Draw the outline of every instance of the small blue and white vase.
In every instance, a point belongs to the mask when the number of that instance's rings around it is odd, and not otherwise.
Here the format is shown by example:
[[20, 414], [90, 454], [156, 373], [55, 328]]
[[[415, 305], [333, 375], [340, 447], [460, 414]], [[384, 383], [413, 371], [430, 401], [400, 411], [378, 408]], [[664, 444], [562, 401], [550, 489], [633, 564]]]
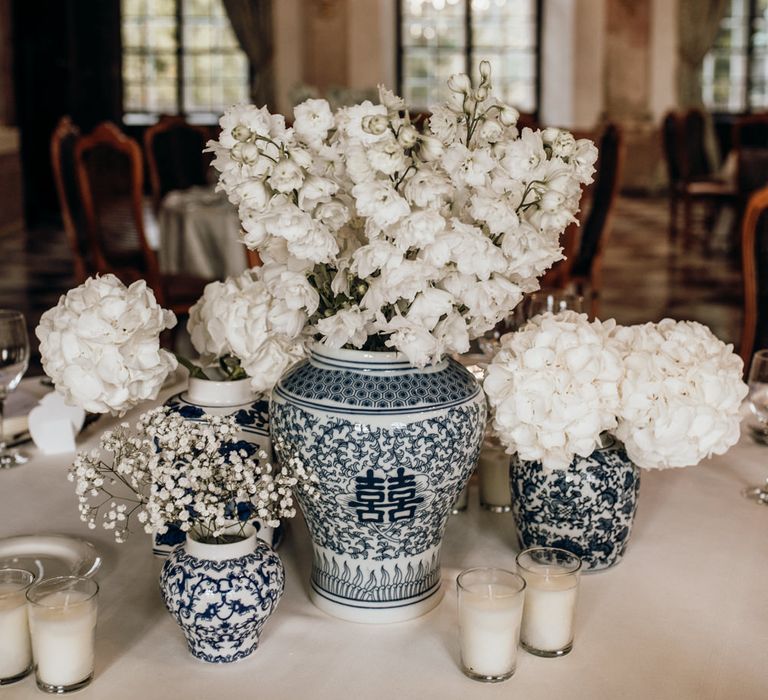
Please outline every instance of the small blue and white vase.
[[295, 456], [320, 479], [315, 498], [299, 498], [314, 544], [310, 594], [313, 604], [336, 617], [357, 622], [386, 623], [412, 619], [432, 609], [441, 598], [440, 550], [445, 526], [454, 502], [465, 486], [478, 459], [486, 421], [486, 401], [474, 376], [458, 363], [448, 358], [428, 367], [415, 368], [399, 353], [336, 349], [316, 345], [309, 358], [286, 372], [273, 391], [270, 408], [273, 445], [281, 461]]
[[262, 628], [277, 606], [284, 589], [284, 568], [278, 556], [266, 543], [258, 539], [252, 527], [246, 526], [246, 538], [226, 544], [207, 544], [190, 535], [183, 544], [172, 551], [161, 571], [160, 588], [165, 605], [181, 627], [190, 651], [195, 657], [211, 663], [228, 663], [247, 657], [257, 648]]
[[[187, 390], [169, 398], [165, 404], [189, 420], [198, 420], [206, 415], [223, 416], [234, 415], [240, 428], [238, 435], [238, 448], [244, 447], [254, 453], [262, 449], [271, 456], [271, 447], [269, 428], [268, 401], [261, 395], [253, 392], [248, 378], [232, 381], [215, 381], [190, 377]], [[176, 526], [170, 525], [165, 533], [153, 535], [153, 553], [159, 557], [167, 557], [174, 548], [185, 540], [185, 534]], [[280, 535], [272, 528], [266, 526], [257, 519], [251, 522], [257, 532], [258, 537], [271, 546], [276, 546]]]
[[566, 470], [545, 470], [540, 463], [523, 461], [513, 454], [510, 470], [513, 507], [520, 543], [523, 548], [539, 546], [556, 547], [570, 551], [581, 558], [584, 570], [595, 571], [608, 568], [619, 562], [623, 556], [629, 540], [636, 510], [640, 479], [639, 469], [628, 457], [622, 444], [613, 437], [603, 435], [603, 445], [586, 458], [576, 457]]

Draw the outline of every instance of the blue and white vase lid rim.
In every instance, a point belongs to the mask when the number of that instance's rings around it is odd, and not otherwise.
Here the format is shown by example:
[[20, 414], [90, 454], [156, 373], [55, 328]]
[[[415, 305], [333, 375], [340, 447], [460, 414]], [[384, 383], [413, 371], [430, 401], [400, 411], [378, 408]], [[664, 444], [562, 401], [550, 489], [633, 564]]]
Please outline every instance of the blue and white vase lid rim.
[[[360, 369], [364, 368], [379, 369], [393, 369], [402, 370], [415, 368], [403, 353], [398, 351], [375, 351], [358, 349], [338, 348], [332, 348], [317, 341], [310, 346], [310, 361], [319, 366], [327, 367], [329, 366], [340, 369]], [[420, 369], [431, 369], [441, 367], [445, 362], [445, 357], [437, 363], [429, 365]]]

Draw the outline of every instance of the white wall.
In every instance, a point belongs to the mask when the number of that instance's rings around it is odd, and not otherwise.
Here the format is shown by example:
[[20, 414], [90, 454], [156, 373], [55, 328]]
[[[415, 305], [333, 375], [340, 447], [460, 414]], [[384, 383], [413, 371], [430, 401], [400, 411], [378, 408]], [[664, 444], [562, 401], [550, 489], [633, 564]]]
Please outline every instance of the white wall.
[[603, 110], [603, 89], [605, 42], [605, 0], [547, 0], [543, 5], [541, 100], [540, 111], [541, 119], [544, 124], [576, 129], [589, 129], [597, 123]]
[[659, 122], [667, 111], [677, 106], [677, 88], [678, 8], [678, 0], [652, 0], [651, 17], [650, 78], [650, 102], [649, 106], [654, 122]]
[[396, 85], [396, 0], [348, 0], [348, 81], [349, 87], [362, 89], [375, 87], [380, 82], [394, 90]]
[[302, 0], [280, 0], [273, 3], [273, 21], [275, 54], [274, 59], [275, 88], [278, 113], [290, 114], [292, 110], [292, 104], [289, 95], [292, 89], [303, 82], [303, 50], [304, 40]]

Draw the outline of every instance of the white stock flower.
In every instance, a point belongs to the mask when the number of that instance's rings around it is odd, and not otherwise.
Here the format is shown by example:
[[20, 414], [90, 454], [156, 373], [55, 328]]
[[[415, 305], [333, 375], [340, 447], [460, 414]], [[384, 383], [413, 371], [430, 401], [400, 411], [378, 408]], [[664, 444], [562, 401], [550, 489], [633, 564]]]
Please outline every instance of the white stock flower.
[[371, 146], [367, 151], [367, 157], [373, 169], [386, 175], [393, 175], [405, 171], [410, 163], [410, 159], [406, 155], [400, 143], [394, 138], [381, 141]]
[[273, 189], [281, 193], [289, 193], [300, 188], [304, 181], [304, 174], [301, 168], [292, 159], [285, 159], [276, 164], [268, 180], [268, 182]]
[[739, 407], [748, 390], [741, 378], [743, 369], [742, 360], [732, 352], [732, 347], [717, 339], [707, 327], [695, 322], [681, 322], [665, 319], [657, 324], [649, 323], [618, 335], [618, 340], [626, 349], [626, 373], [620, 385], [621, 405], [616, 436], [624, 442], [629, 456], [639, 467], [650, 468], [682, 467], [694, 465], [713, 454], [723, 454], [738, 440], [740, 429]]
[[[230, 109], [222, 120], [222, 138], [210, 144], [220, 176], [219, 186], [239, 208], [245, 245], [258, 250], [265, 263], [277, 263], [305, 276], [318, 293], [325, 286], [313, 319], [336, 319], [332, 337], [343, 337], [356, 310], [376, 320], [354, 329], [355, 343], [363, 332], [385, 336], [395, 332], [384, 327], [395, 315], [434, 327], [435, 353], [455, 351], [511, 313], [523, 292], [538, 288], [537, 277], [563, 256], [558, 239], [577, 211], [582, 185], [591, 180], [596, 154], [594, 146], [561, 130], [517, 130], [518, 111], [498, 101], [492, 93], [489, 66], [483, 63], [484, 79], [476, 90], [461, 75], [450, 79], [454, 89], [443, 104], [434, 106], [421, 134], [410, 118], [404, 100], [381, 88], [379, 105], [368, 101], [332, 112], [324, 100], [308, 100], [296, 108], [293, 128], [286, 130], [283, 121], [266, 110], [240, 106]], [[308, 325], [312, 303], [296, 309], [291, 297], [280, 291], [264, 316], [271, 331], [294, 337], [302, 322]], [[444, 299], [443, 291], [453, 296], [452, 304], [429, 310], [426, 298]]]
[[381, 239], [377, 239], [359, 248], [353, 254], [352, 270], [359, 278], [368, 278], [375, 272], [387, 268], [397, 267], [403, 260], [403, 252], [391, 243]]
[[446, 229], [447, 224], [445, 220], [438, 212], [427, 210], [425, 211], [417, 211], [409, 215], [393, 226], [387, 233], [394, 239], [396, 247], [405, 252], [411, 248], [422, 248], [433, 242], [438, 234]]
[[67, 402], [94, 413], [123, 413], [144, 401], [155, 399], [167, 375], [178, 366], [173, 354], [159, 348], [159, 336], [162, 331], [176, 325], [174, 314], [161, 308], [144, 281], [137, 281], [127, 287], [113, 274], [89, 279], [60, 298], [58, 304], [44, 313], [36, 330], [40, 345], [43, 368]]
[[381, 329], [391, 333], [386, 343], [386, 345], [404, 354], [412, 365], [420, 367], [439, 361], [441, 353], [439, 343], [435, 337], [419, 323], [415, 323], [401, 316], [396, 316]]
[[291, 270], [286, 266], [275, 264], [266, 264], [262, 267], [261, 276], [262, 280], [269, 290], [271, 295], [277, 298], [285, 300], [289, 308], [305, 310], [308, 316], [313, 315], [319, 306], [319, 295], [317, 291], [309, 282], [305, 274]]
[[357, 210], [359, 215], [370, 218], [378, 227], [383, 228], [398, 221], [410, 213], [410, 207], [407, 202], [394, 188], [390, 182], [384, 181], [372, 181], [355, 185], [351, 191], [356, 201]]
[[619, 402], [618, 386], [623, 374], [622, 357], [610, 338], [609, 328], [597, 321], [589, 322], [586, 314], [564, 312], [557, 316], [548, 313], [533, 319], [519, 331], [505, 336], [500, 350], [488, 368], [483, 385], [493, 412], [493, 425], [503, 444], [523, 460], [540, 461], [546, 469], [565, 469], [576, 456], [588, 457], [598, 445], [601, 432], [615, 428]]
[[347, 309], [341, 309], [332, 316], [318, 320], [316, 326], [319, 333], [323, 335], [323, 344], [333, 348], [340, 348], [348, 344], [360, 348], [368, 337], [368, 324], [371, 319], [357, 307]]
[[495, 168], [497, 164], [489, 149], [485, 148], [471, 150], [461, 143], [455, 143], [446, 149], [441, 159], [443, 166], [453, 182], [459, 187], [464, 186], [480, 187], [485, 184], [488, 173]]
[[450, 199], [453, 193], [453, 188], [448, 177], [433, 170], [425, 168], [419, 170], [406, 180], [404, 191], [406, 197], [411, 205], [422, 208], [431, 209], [439, 209]]
[[434, 329], [441, 317], [446, 316], [453, 310], [456, 301], [452, 295], [447, 291], [431, 287], [416, 295], [408, 310], [406, 316], [409, 321], [420, 324], [430, 332]]
[[310, 145], [322, 142], [326, 137], [328, 132], [334, 125], [334, 118], [327, 100], [321, 99], [309, 99], [294, 108], [294, 122], [293, 127], [296, 135]]

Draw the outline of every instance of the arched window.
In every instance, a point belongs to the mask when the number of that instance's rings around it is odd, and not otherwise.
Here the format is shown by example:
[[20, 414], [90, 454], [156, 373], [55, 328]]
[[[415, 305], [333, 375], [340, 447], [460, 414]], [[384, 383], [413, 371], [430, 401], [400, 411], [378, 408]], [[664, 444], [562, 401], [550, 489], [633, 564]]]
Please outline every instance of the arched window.
[[445, 83], [450, 74], [466, 72], [476, 80], [477, 67], [480, 60], [487, 59], [492, 62], [494, 93], [524, 112], [537, 112], [539, 87], [540, 0], [398, 0], [398, 78], [400, 93], [414, 109], [423, 109], [445, 98]]
[[126, 124], [153, 121], [158, 114], [184, 114], [192, 121], [214, 121], [224, 109], [234, 103], [249, 100], [249, 75], [248, 60], [237, 41], [221, 0], [122, 0], [123, 102]]
[[768, 0], [729, 0], [714, 46], [705, 57], [702, 68], [702, 97], [705, 105], [713, 111], [731, 112], [759, 111], [768, 108]]

